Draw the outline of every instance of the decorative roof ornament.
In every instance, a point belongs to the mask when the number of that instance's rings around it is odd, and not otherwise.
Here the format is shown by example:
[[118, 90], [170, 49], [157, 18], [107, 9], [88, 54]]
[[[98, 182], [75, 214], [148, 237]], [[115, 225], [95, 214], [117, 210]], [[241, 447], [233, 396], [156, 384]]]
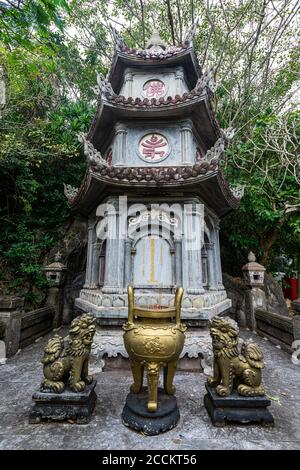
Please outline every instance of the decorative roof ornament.
[[194, 22], [187, 31], [183, 42], [185, 45], [192, 46], [193, 42], [196, 32], [199, 22], [200, 18], [201, 17], [197, 16]]
[[236, 199], [242, 199], [243, 195], [244, 197], [245, 185], [237, 185], [233, 187], [230, 187], [230, 189]]
[[223, 137], [220, 137], [215, 143], [206, 153], [205, 156], [205, 160], [209, 162], [213, 159], [219, 159], [223, 153], [225, 149], [226, 145], [226, 143]]
[[178, 54], [187, 49], [185, 45], [178, 46], [170, 45], [165, 50], [159, 46], [157, 48], [153, 47], [146, 49], [130, 49], [128, 48], [125, 52], [128, 54], [144, 60], [151, 59], [155, 59], [162, 60], [167, 59], [177, 54]]
[[156, 27], [154, 25], [152, 34], [151, 36], [147, 43], [146, 48], [149, 49], [153, 52], [159, 53], [165, 50], [167, 46], [166, 46], [165, 42], [161, 39], [160, 35]]
[[95, 148], [91, 142], [87, 140], [85, 134], [81, 132], [78, 136], [78, 141], [84, 145], [84, 153], [87, 158], [87, 161], [89, 165], [101, 167], [105, 166], [109, 166], [108, 165], [106, 161], [102, 156], [100, 152], [96, 149]]
[[158, 167], [117, 167], [111, 166], [103, 167], [97, 171], [101, 177], [112, 179], [116, 181], [128, 182], [131, 184], [135, 183], [142, 184], [145, 180], [147, 183], [164, 184], [177, 184], [191, 178], [197, 178], [207, 174], [210, 172], [215, 172], [218, 167], [218, 158], [214, 158], [209, 162], [205, 161], [197, 162], [193, 166], [179, 167], [162, 166]]
[[217, 88], [217, 84], [214, 78], [215, 73], [213, 68], [210, 68], [202, 74], [202, 75], [198, 80], [195, 88], [199, 90], [199, 89], [203, 90], [205, 87], [209, 87], [212, 92], [215, 92]]
[[104, 75], [98, 72], [97, 77], [97, 84], [94, 88], [93, 86], [92, 89], [95, 93], [96, 95], [107, 97], [116, 96], [108, 79], [104, 77]]
[[73, 200], [76, 196], [79, 190], [78, 188], [71, 186], [73, 185], [65, 184], [64, 182], [64, 194], [67, 198], [69, 202], [73, 201]]
[[233, 127], [229, 127], [225, 129], [221, 129], [221, 132], [223, 137], [227, 142], [233, 138], [235, 133], [235, 129]]
[[128, 48], [122, 37], [119, 34], [115, 27], [110, 24], [109, 27], [110, 30], [114, 40], [116, 47], [119, 51], [123, 51], [128, 49]]
[[234, 136], [235, 130], [234, 128], [230, 127], [225, 129], [221, 129], [221, 136], [210, 149], [206, 152], [205, 157], [207, 161], [211, 161], [211, 159], [215, 158], [219, 159], [224, 152], [229, 140]]

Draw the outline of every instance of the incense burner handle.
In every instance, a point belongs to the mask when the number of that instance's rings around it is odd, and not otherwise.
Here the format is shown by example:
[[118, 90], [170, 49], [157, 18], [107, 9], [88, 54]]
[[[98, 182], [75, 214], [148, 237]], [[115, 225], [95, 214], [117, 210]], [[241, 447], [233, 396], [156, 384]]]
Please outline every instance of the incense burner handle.
[[183, 295], [183, 288], [181, 287], [177, 287], [175, 294], [175, 309], [176, 317], [175, 315], [176, 325], [180, 325], [181, 304]]
[[130, 285], [129, 284], [127, 288], [128, 296], [128, 323], [134, 323], [134, 288]]

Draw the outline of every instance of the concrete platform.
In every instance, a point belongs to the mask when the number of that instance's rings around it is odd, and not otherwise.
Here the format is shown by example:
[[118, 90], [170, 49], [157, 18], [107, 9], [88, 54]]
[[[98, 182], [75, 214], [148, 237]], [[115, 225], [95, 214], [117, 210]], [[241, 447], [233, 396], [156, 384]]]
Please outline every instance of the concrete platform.
[[[179, 450], [228, 449], [300, 449], [300, 428], [299, 424], [300, 408], [300, 365], [293, 364], [289, 355], [262, 338], [252, 335], [262, 347], [266, 360], [266, 370], [264, 370], [264, 382], [267, 394], [271, 400], [271, 409], [276, 425], [272, 428], [255, 425], [230, 425], [220, 428], [214, 427], [204, 407], [203, 401], [205, 393], [205, 375], [200, 373], [179, 373], [175, 376], [176, 394], [181, 417], [177, 427], [161, 435], [147, 437], [129, 429], [122, 424], [121, 413], [132, 381], [129, 371], [122, 373], [118, 370], [109, 372], [97, 372], [97, 364], [94, 365], [97, 382], [96, 391], [98, 398], [91, 422], [85, 425], [78, 425], [70, 423], [46, 423], [31, 425], [27, 421], [32, 404], [32, 395], [42, 379], [42, 366], [40, 362], [43, 348], [49, 336], [23, 350], [13, 358], [8, 359], [6, 364], [0, 366], [0, 449], [103, 449], [107, 450], [144, 449]], [[65, 336], [67, 330], [62, 330], [58, 333]], [[251, 333], [245, 332], [245, 336], [249, 337]]]

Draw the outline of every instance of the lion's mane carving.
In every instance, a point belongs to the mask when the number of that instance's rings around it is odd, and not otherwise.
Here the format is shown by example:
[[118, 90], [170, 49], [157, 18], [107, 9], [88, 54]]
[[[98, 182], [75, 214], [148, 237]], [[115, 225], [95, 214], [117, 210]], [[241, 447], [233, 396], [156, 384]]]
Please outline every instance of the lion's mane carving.
[[93, 377], [88, 374], [88, 365], [90, 352], [93, 339], [96, 329], [95, 320], [91, 315], [85, 314], [73, 320], [70, 327], [67, 345], [64, 351], [64, 341], [62, 337], [56, 335], [49, 340], [44, 350], [44, 356], [42, 362], [44, 365], [43, 369], [44, 377], [40, 389], [44, 392], [52, 392], [61, 393], [65, 389], [67, 382], [73, 391], [78, 392], [83, 391], [86, 385], [93, 381]]
[[208, 385], [216, 388], [217, 394], [221, 396], [228, 396], [232, 393], [233, 388], [237, 388], [238, 393], [243, 396], [263, 396], [265, 392], [261, 382], [261, 370], [265, 367], [263, 354], [259, 346], [251, 340], [245, 341], [242, 346], [240, 353], [238, 347], [238, 327], [235, 321], [228, 318], [215, 317], [209, 324], [209, 328], [212, 339], [214, 358], [214, 371], [213, 376], [209, 377], [207, 381]]

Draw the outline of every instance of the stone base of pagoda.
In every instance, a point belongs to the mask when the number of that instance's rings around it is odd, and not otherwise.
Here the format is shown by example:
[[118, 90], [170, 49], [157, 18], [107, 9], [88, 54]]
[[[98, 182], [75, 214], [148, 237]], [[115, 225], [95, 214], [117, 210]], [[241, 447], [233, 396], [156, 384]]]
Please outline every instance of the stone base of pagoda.
[[[80, 293], [80, 297], [75, 300], [75, 307], [82, 312], [87, 312], [95, 316], [99, 325], [106, 326], [121, 326], [127, 318], [128, 314], [127, 304], [128, 305], [127, 293], [122, 294], [104, 293], [100, 290], [82, 289]], [[221, 290], [207, 291], [202, 294], [188, 294], [184, 295], [182, 303], [181, 318], [189, 326], [206, 326], [208, 321], [216, 315], [223, 314], [231, 308], [231, 300], [227, 298], [226, 290]], [[137, 305], [146, 306], [153, 306], [158, 304], [164, 306], [171, 306], [174, 302], [174, 294], [161, 294], [160, 293], [141, 293], [135, 295]]]

